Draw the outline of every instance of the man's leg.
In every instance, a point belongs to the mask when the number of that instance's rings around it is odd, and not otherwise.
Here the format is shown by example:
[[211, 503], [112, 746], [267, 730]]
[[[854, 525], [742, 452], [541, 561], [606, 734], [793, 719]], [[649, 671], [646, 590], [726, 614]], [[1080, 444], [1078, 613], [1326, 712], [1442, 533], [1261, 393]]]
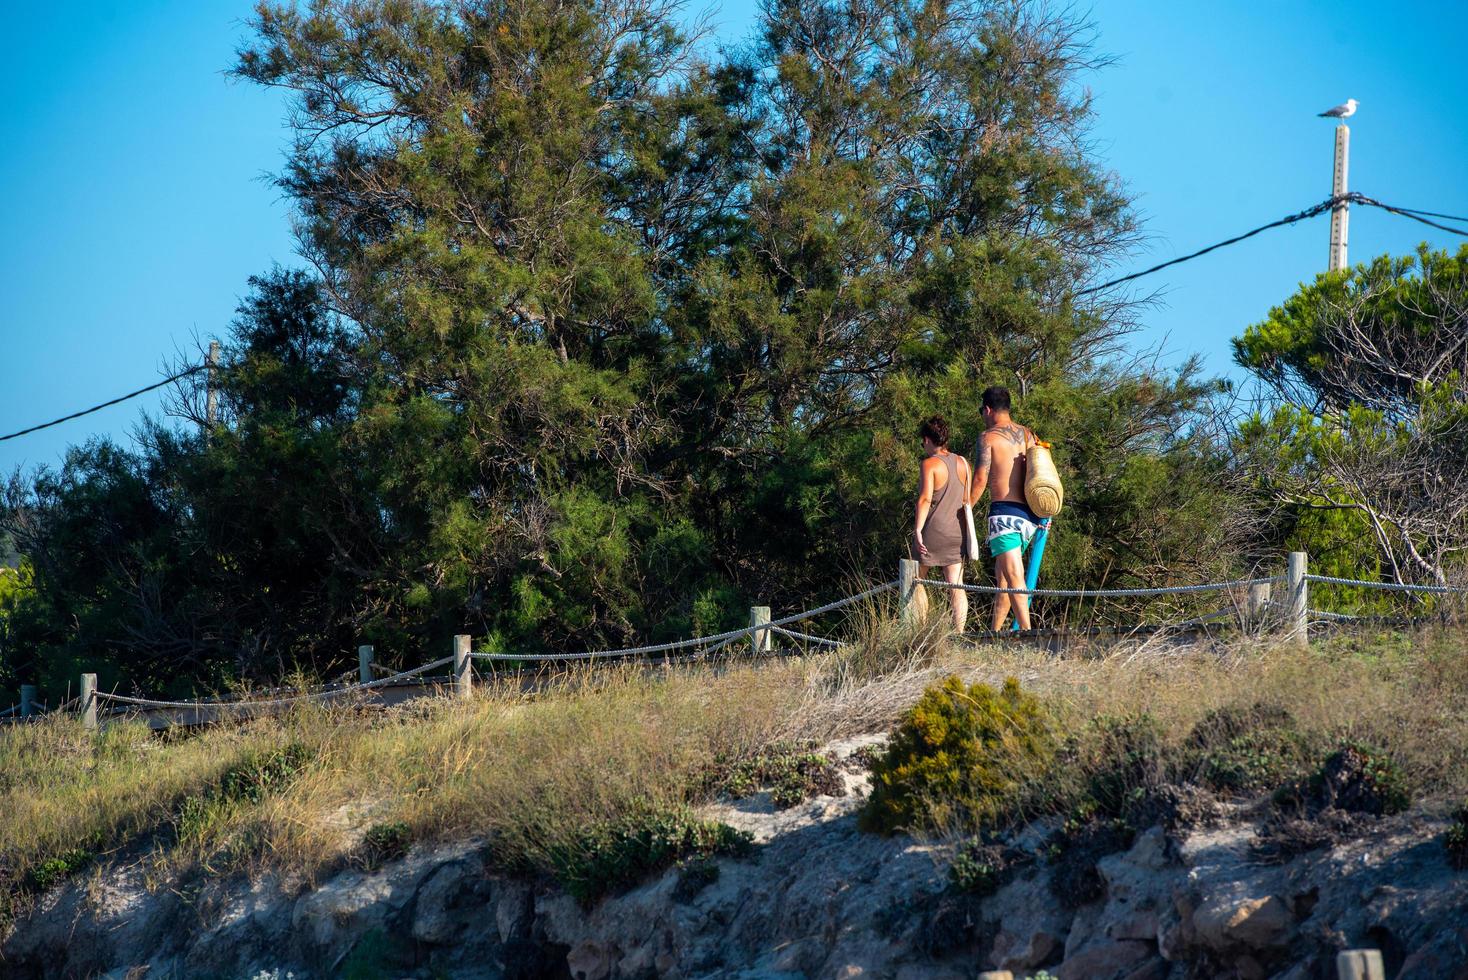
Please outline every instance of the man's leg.
[[[998, 587], [1008, 589], [1024, 589], [1024, 575], [1021, 549], [1016, 547], [1002, 552], [995, 557], [995, 579]], [[1013, 607], [1022, 630], [1029, 628], [1028, 610], [1025, 596], [1014, 594], [1004, 594], [997, 597], [993, 628], [996, 632], [1003, 628], [1009, 609]]]
[[[955, 632], [961, 633], [965, 630], [968, 614], [968, 605], [967, 594], [962, 588], [950, 589], [950, 602]], [[960, 562], [943, 567], [944, 578], [949, 584], [958, 585], [962, 583], [963, 564]]]
[[[1011, 596], [1006, 593], [996, 594], [992, 622], [992, 629], [996, 632], [1002, 629], [1007, 618], [1011, 604]], [[995, 557], [995, 567], [994, 580], [995, 586], [1002, 589], [1009, 588], [1003, 554]]]
[[[1006, 554], [1013, 558], [1009, 573], [1013, 583], [1012, 588], [1023, 589], [1027, 587], [1023, 548], [1018, 548]], [[1015, 614], [1020, 629], [1027, 631], [1032, 628], [1029, 613], [1029, 596], [1025, 594], [1017, 594], [1012, 597]]]

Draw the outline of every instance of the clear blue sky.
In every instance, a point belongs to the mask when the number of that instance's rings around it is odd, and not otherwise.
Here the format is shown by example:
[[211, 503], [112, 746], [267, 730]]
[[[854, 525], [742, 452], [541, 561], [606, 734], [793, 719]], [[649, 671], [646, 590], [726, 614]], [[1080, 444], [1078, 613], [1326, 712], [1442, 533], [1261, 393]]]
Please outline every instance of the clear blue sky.
[[[286, 139], [279, 96], [224, 78], [250, 8], [238, 0], [192, 0], [188, 3], [24, 5], [7, 14], [11, 40], [0, 68], [0, 94], [11, 113], [0, 175], [9, 197], [0, 265], [0, 435], [152, 383], [166, 357], [224, 329], [250, 275], [293, 259], [288, 208], [262, 176], [280, 166]], [[1313, 114], [1352, 96], [1362, 104], [1353, 122], [1351, 188], [1405, 206], [1468, 215], [1468, 127], [1459, 108], [1468, 3], [1422, 2], [1393, 11], [1366, 1], [1190, 4], [1167, 0], [1105, 0], [1092, 9], [1101, 49], [1119, 63], [1085, 80], [1095, 93], [1097, 153], [1134, 191], [1151, 237], [1147, 251], [1117, 266], [1117, 274], [1170, 258], [1300, 209], [1329, 196], [1332, 126]], [[1164, 344], [1170, 362], [1197, 350], [1216, 373], [1230, 373], [1229, 340], [1326, 265], [1328, 222], [1321, 219], [1266, 235], [1143, 281], [1163, 291], [1163, 302], [1147, 311], [1138, 344]], [[58, 460], [66, 445], [100, 433], [126, 439], [143, 411], [157, 411], [157, 397], [149, 396], [0, 446], [0, 471]], [[1356, 208], [1351, 217], [1351, 258], [1409, 251], [1420, 241], [1457, 248], [1453, 236], [1374, 211]], [[753, 21], [751, 0], [732, 0], [713, 12], [721, 39], [736, 40]]]

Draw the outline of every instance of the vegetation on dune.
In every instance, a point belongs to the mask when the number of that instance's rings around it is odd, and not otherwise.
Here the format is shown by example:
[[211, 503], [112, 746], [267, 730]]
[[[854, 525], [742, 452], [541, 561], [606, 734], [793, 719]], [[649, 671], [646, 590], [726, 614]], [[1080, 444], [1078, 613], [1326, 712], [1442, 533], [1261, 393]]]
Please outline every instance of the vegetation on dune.
[[[682, 894], [693, 894], [717, 874], [709, 855], [742, 851], [742, 840], [698, 809], [736, 790], [778, 789], [787, 778], [794, 796], [834, 790], [806, 746], [862, 733], [896, 731], [892, 744], [871, 758], [877, 784], [867, 819], [871, 824], [970, 839], [954, 887], [976, 894], [998, 885], [1013, 867], [1010, 855], [983, 834], [1046, 813], [1062, 819], [1050, 851], [1078, 896], [1093, 879], [1095, 859], [1153, 822], [1181, 819], [1177, 787], [1189, 782], [1264, 800], [1275, 785], [1319, 773], [1339, 801], [1367, 786], [1392, 810], [1401, 789], [1421, 799], [1461, 798], [1468, 790], [1468, 672], [1456, 630], [1323, 644], [1315, 649], [1210, 648], [1099, 658], [991, 646], [982, 661], [944, 640], [915, 647], [911, 629], [874, 626], [869, 649], [747, 667], [578, 674], [530, 700], [517, 690], [487, 686], [468, 702], [417, 703], [386, 713], [304, 706], [287, 716], [160, 739], [139, 725], [117, 724], [94, 733], [63, 717], [0, 732], [0, 882], [10, 905], [72, 874], [125, 861], [162, 883], [201, 868], [229, 874], [265, 870], [308, 879], [348, 863], [371, 868], [401, 856], [414, 842], [476, 838], [499, 868], [559, 883], [586, 901], [676, 864]], [[1343, 741], [1374, 748], [1365, 766], [1343, 767], [1330, 761]], [[1274, 754], [1240, 737], [1255, 727], [1280, 733]]]
[[1037, 697], [1022, 691], [1016, 678], [1007, 678], [999, 691], [985, 684], [968, 685], [955, 675], [925, 692], [920, 700], [905, 714], [886, 753], [872, 767], [872, 795], [861, 816], [865, 829], [890, 832], [971, 820], [980, 825], [993, 824], [1015, 811], [1018, 792], [1047, 768], [1055, 750], [1053, 725]]

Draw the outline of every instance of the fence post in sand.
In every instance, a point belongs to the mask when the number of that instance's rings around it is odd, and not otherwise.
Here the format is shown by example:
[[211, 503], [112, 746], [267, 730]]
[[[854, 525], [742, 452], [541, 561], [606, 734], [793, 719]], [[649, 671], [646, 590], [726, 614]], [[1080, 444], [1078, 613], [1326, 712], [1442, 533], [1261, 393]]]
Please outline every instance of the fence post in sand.
[[80, 713], [84, 729], [97, 729], [96, 673], [82, 673], [80, 679]]
[[[751, 652], [756, 655], [771, 652], [773, 648], [773, 632], [768, 629], [756, 629], [751, 634]], [[771, 608], [766, 606], [756, 606], [750, 608], [750, 627], [766, 626], [771, 620]]]
[[1289, 635], [1297, 645], [1304, 647], [1308, 646], [1308, 583], [1306, 579], [1308, 572], [1307, 554], [1302, 551], [1289, 552], [1287, 568], [1288, 610], [1286, 625]]
[[1013, 980], [1013, 975], [1010, 971], [1004, 970], [997, 970], [995, 971], [988, 971], [982, 972], [977, 975], [977, 980]]
[[1272, 592], [1272, 583], [1264, 582], [1252, 584], [1249, 588], [1246, 610], [1246, 618], [1247, 626], [1252, 629], [1260, 629], [1269, 617]]
[[468, 699], [472, 694], [472, 678], [470, 653], [471, 647], [470, 636], [461, 634], [454, 637], [453, 654], [453, 673], [455, 680], [455, 698]]
[[918, 587], [919, 565], [917, 561], [909, 559], [900, 559], [899, 564], [898, 582], [900, 621], [905, 625], [910, 625], [916, 622], [918, 617], [918, 609], [915, 591]]
[[1337, 955], [1336, 962], [1337, 972], [1339, 980], [1386, 980], [1386, 976], [1381, 951], [1374, 949], [1344, 950]]
[[31, 717], [34, 712], [34, 705], [37, 695], [37, 687], [34, 685], [21, 685], [20, 690], [20, 717], [25, 718]]
[[359, 663], [359, 683], [366, 684], [372, 680], [371, 666], [374, 655], [374, 647], [370, 645], [360, 645], [358, 649]]

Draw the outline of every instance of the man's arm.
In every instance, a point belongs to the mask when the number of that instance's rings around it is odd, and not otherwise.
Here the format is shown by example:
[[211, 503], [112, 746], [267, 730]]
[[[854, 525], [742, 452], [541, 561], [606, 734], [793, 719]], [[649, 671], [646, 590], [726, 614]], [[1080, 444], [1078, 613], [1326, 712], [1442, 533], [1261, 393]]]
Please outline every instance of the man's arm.
[[975, 451], [976, 461], [969, 489], [968, 502], [970, 506], [976, 505], [987, 487], [992, 461], [992, 449], [986, 432], [979, 437]]

